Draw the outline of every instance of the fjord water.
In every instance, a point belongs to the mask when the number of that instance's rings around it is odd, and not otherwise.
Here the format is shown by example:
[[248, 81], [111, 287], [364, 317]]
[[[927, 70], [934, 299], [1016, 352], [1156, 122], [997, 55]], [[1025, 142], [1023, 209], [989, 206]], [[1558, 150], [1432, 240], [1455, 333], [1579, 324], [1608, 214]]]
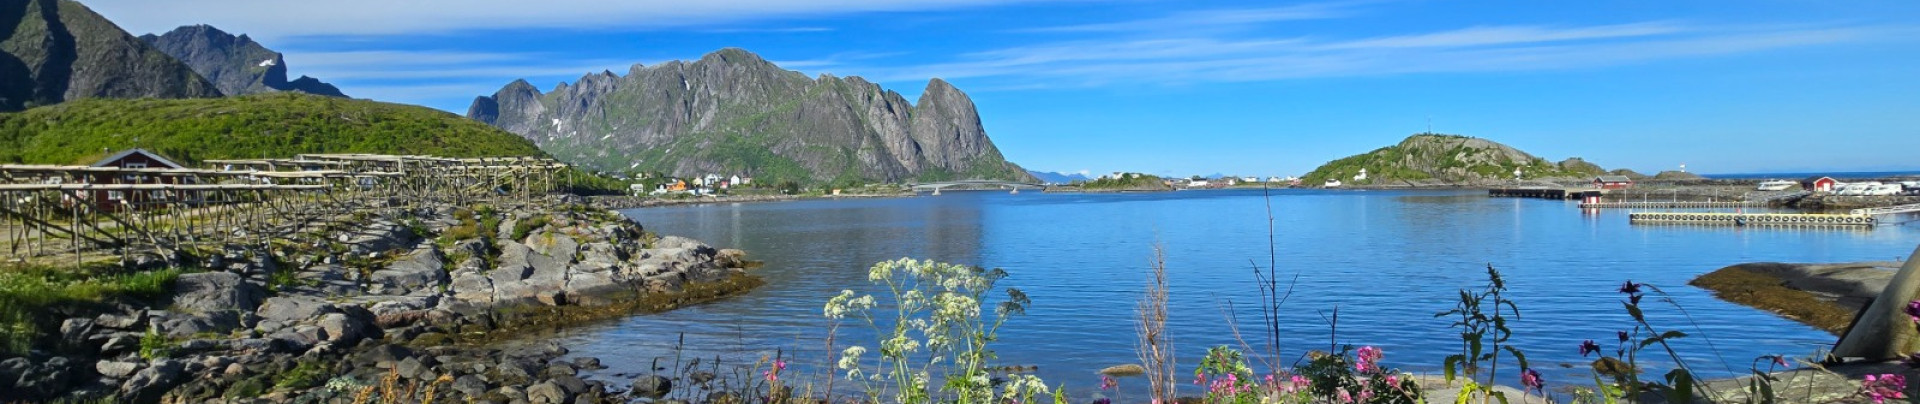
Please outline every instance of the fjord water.
[[[1000, 285], [1022, 289], [1033, 299], [1030, 311], [1009, 321], [995, 347], [1003, 364], [1039, 366], [1038, 375], [1083, 394], [1098, 382], [1095, 369], [1134, 362], [1134, 306], [1147, 280], [1153, 245], [1164, 245], [1171, 282], [1171, 328], [1185, 375], [1210, 345], [1237, 345], [1227, 318], [1231, 306], [1243, 334], [1256, 344], [1262, 331], [1252, 266], [1267, 267], [1271, 245], [1282, 277], [1299, 279], [1281, 313], [1286, 363], [1334, 343], [1383, 347], [1388, 365], [1412, 371], [1437, 372], [1444, 356], [1459, 350], [1458, 333], [1433, 314], [1453, 307], [1460, 289], [1482, 287], [1488, 264], [1501, 270], [1520, 309], [1513, 341], [1551, 381], [1562, 385], [1591, 384], [1576, 346], [1584, 339], [1597, 340], [1611, 352], [1616, 331], [1632, 328], [1617, 290], [1624, 281], [1646, 282], [1667, 292], [1684, 312], [1651, 296], [1646, 305], [1654, 325], [1695, 335], [1676, 344], [1698, 372], [1715, 377], [1743, 373], [1755, 355], [1807, 355], [1833, 342], [1832, 335], [1765, 312], [1724, 302], [1685, 283], [1697, 275], [1742, 262], [1834, 262], [1902, 259], [1920, 242], [1920, 230], [1908, 224], [1871, 229], [1739, 228], [1629, 225], [1626, 210], [1583, 212], [1571, 202], [1490, 198], [1480, 191], [1336, 191], [1310, 190], [1234, 190], [1128, 194], [950, 192], [939, 196], [686, 206], [623, 211], [653, 232], [696, 238], [720, 248], [742, 248], [767, 265], [756, 270], [768, 285], [743, 296], [655, 315], [643, 315], [552, 334], [577, 355], [599, 357], [612, 368], [596, 375], [644, 374], [651, 366], [671, 366], [683, 332], [682, 359], [717, 356], [747, 364], [779, 347], [805, 367], [820, 368], [826, 325], [821, 310], [826, 299], [843, 289], [866, 290], [866, 270], [873, 262], [910, 257], [1002, 268], [1011, 273]], [[837, 346], [873, 343], [851, 321], [845, 325]], [[1271, 244], [1267, 215], [1274, 215]], [[1337, 309], [1337, 331], [1328, 325]]]

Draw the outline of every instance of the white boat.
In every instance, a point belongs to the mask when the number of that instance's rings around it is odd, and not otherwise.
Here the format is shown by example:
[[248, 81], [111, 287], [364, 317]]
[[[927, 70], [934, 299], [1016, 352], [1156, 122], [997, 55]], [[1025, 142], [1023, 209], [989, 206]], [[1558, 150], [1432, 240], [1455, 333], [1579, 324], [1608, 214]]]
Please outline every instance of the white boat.
[[1331, 188], [1340, 187], [1343, 185], [1341, 181], [1337, 180], [1326, 180], [1324, 187]]
[[1759, 183], [1756, 190], [1763, 191], [1779, 191], [1786, 190], [1799, 184], [1797, 182], [1784, 180], [1767, 180]]

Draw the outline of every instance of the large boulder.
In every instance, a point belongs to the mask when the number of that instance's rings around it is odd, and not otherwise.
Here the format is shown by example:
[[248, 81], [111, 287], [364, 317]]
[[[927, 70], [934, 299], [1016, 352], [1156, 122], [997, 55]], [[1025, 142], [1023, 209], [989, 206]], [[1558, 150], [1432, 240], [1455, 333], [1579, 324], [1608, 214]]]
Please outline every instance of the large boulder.
[[338, 241], [345, 243], [349, 246], [349, 253], [359, 255], [383, 253], [413, 244], [415, 237], [411, 229], [399, 224], [382, 220], [370, 223], [359, 231], [340, 235]]
[[436, 248], [428, 244], [416, 249], [409, 255], [391, 264], [388, 268], [376, 271], [371, 274], [370, 281], [381, 286], [381, 292], [388, 294], [403, 294], [423, 290], [429, 290], [447, 283], [449, 279], [444, 267], [445, 259]]
[[239, 274], [224, 272], [204, 272], [179, 275], [174, 284], [175, 297], [173, 306], [189, 312], [198, 313], [235, 310], [251, 311], [260, 306], [266, 294], [265, 290], [249, 282]]
[[451, 286], [452, 295], [454, 299], [475, 303], [485, 304], [493, 302], [495, 291], [492, 280], [485, 275], [475, 272], [461, 272], [454, 276]]
[[316, 324], [324, 331], [324, 340], [333, 343], [337, 346], [350, 346], [364, 339], [380, 337], [381, 330], [374, 324], [373, 316], [364, 310], [347, 310], [340, 312], [323, 315]]
[[265, 290], [238, 274], [226, 272], [206, 272], [180, 275], [174, 285], [175, 296], [172, 308], [181, 314], [169, 315], [159, 321], [161, 328], [171, 337], [182, 337], [202, 333], [223, 333], [251, 324], [253, 311], [260, 306], [266, 294]]
[[266, 299], [265, 304], [261, 305], [257, 312], [263, 324], [272, 323], [288, 323], [304, 321], [317, 317], [322, 314], [337, 311], [332, 304], [320, 297], [308, 296], [281, 296]]
[[498, 304], [521, 303], [538, 303], [555, 305], [563, 303], [568, 272], [566, 263], [571, 257], [557, 258], [542, 254], [523, 244], [507, 242], [503, 248], [499, 266], [491, 276], [494, 292], [494, 302]]
[[530, 236], [527, 241], [540, 254], [565, 260], [571, 260], [574, 254], [580, 251], [580, 245], [574, 238], [563, 233], [555, 232], [541, 231]]
[[571, 275], [567, 280], [564, 293], [572, 300], [581, 305], [594, 306], [601, 306], [614, 303], [610, 300], [601, 298], [603, 296], [622, 291], [627, 290], [625, 286], [615, 283], [610, 272], [578, 272]]
[[567, 394], [562, 387], [551, 381], [546, 381], [528, 388], [526, 393], [528, 401], [535, 404], [564, 404], [570, 402], [571, 395]]
[[121, 386], [119, 391], [122, 402], [137, 403], [158, 403], [163, 394], [182, 381], [182, 374], [185, 366], [179, 361], [169, 359], [156, 361], [146, 368], [134, 373], [132, 377]]
[[659, 399], [670, 393], [672, 388], [672, 384], [670, 380], [662, 376], [654, 375], [637, 377], [631, 384], [630, 394], [636, 397], [642, 397], [654, 399]]

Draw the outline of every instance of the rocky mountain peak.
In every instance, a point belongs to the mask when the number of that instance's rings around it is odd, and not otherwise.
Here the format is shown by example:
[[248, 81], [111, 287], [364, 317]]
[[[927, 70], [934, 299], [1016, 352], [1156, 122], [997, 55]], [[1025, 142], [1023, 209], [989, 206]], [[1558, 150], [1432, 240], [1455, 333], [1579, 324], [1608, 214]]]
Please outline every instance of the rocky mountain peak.
[[229, 95], [238, 95], [282, 91], [295, 91], [339, 97], [346, 96], [334, 86], [306, 76], [293, 80], [288, 80], [288, 67], [282, 54], [269, 49], [245, 35], [234, 35], [208, 25], [190, 25], [180, 27], [161, 35], [146, 34], [140, 38], [186, 64], [219, 87], [222, 92]]
[[0, 111], [9, 111], [85, 98], [176, 98], [217, 97], [222, 94], [214, 85], [177, 60], [168, 56], [79, 3], [69, 0], [16, 0], [0, 2], [0, 38], [0, 75]]
[[917, 106], [891, 91], [856, 76], [842, 78], [827, 74], [812, 77], [782, 68], [744, 49], [726, 47], [690, 62], [671, 61], [652, 66], [633, 65], [625, 77], [606, 72], [592, 74], [543, 94], [521, 80], [510, 83], [492, 96], [477, 97], [467, 115], [531, 139], [560, 159], [601, 169], [647, 171], [679, 176], [714, 174], [753, 176], [757, 180], [813, 182], [933, 180], [955, 178], [1031, 179], [1024, 171], [1005, 161], [986, 135], [971, 99], [944, 80], [932, 80]]

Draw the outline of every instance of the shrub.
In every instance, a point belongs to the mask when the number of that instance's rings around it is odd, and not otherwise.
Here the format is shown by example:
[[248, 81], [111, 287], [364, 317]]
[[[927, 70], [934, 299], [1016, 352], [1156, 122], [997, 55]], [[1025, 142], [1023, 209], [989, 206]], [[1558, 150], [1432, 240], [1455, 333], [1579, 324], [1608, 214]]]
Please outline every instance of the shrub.
[[149, 328], [142, 336], [139, 342], [139, 356], [143, 359], [151, 360], [159, 358], [164, 358], [171, 357], [173, 353], [174, 343], [172, 340], [160, 335], [154, 328]]
[[328, 380], [330, 372], [325, 363], [317, 360], [304, 360], [297, 363], [294, 368], [275, 376], [275, 386], [282, 388], [295, 389], [305, 389], [315, 387]]
[[103, 267], [64, 267], [16, 266], [0, 270], [0, 353], [21, 353], [31, 348], [34, 340], [47, 333], [50, 322], [62, 311], [78, 309], [88, 305], [122, 299], [151, 299], [163, 296], [182, 271], [173, 269], [128, 273], [118, 273]]
[[1539, 379], [1520, 350], [1506, 343], [1513, 333], [1507, 326], [1508, 314], [1518, 319], [1519, 311], [1516, 304], [1504, 297], [1506, 286], [1498, 271], [1489, 264], [1487, 268], [1488, 283], [1480, 292], [1461, 290], [1454, 309], [1435, 314], [1435, 318], [1458, 315], [1459, 319], [1450, 326], [1461, 329], [1461, 353], [1448, 356], [1444, 361], [1444, 374], [1449, 383], [1464, 373], [1466, 380], [1456, 400], [1464, 402], [1477, 393], [1486, 398], [1496, 398], [1503, 402], [1509, 401], [1504, 393], [1494, 390], [1497, 381], [1499, 357], [1503, 351], [1512, 354], [1519, 365], [1523, 383], [1529, 391], [1537, 389]]

